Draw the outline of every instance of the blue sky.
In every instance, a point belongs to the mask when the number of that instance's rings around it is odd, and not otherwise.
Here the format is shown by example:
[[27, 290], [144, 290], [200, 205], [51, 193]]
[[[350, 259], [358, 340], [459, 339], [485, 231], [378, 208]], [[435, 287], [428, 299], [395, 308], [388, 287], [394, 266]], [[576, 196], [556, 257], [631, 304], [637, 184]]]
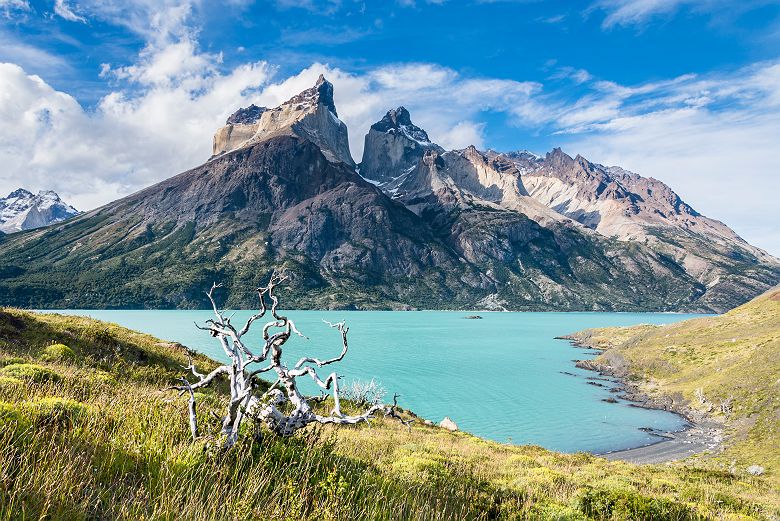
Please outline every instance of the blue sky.
[[601, 163], [620, 166], [665, 181], [700, 212], [726, 222], [752, 243], [780, 255], [779, 211], [775, 202], [780, 175], [780, 1], [730, 2], [719, 0], [462, 1], [238, 0], [222, 3], [193, 0], [0, 0], [0, 162], [0, 192], [23, 186], [29, 189], [54, 189], [82, 210], [94, 207], [200, 163], [209, 156], [211, 135], [227, 114], [246, 103], [276, 104], [310, 84], [321, 71], [334, 83], [340, 116], [349, 125], [352, 154], [359, 160], [364, 132], [390, 108], [402, 103], [437, 142], [446, 147], [476, 146], [501, 150], [528, 149], [541, 154], [555, 146]]

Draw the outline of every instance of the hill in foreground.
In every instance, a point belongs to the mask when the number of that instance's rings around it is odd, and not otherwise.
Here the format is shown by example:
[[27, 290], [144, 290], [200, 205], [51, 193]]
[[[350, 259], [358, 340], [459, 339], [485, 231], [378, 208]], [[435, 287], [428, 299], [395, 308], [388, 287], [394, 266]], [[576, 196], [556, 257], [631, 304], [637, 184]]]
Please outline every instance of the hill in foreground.
[[[780, 501], [772, 480], [744, 472], [702, 468], [684, 464], [637, 466], [585, 454], [565, 455], [530, 446], [509, 446], [415, 422], [410, 431], [395, 421], [378, 419], [367, 425], [336, 429], [324, 428], [283, 440], [265, 435], [260, 443], [246, 440], [225, 454], [214, 446], [208, 433], [219, 431], [219, 419], [206, 420], [203, 439], [192, 443], [187, 422], [186, 399], [164, 389], [183, 374], [184, 348], [118, 326], [84, 318], [37, 314], [5, 308], [0, 310], [0, 519], [502, 519], [775, 519], [780, 513]], [[199, 415], [205, 420], [224, 408], [227, 390], [219, 385], [198, 396]], [[196, 361], [204, 370], [216, 364], [201, 356]]]
[[606, 351], [586, 365], [591, 368], [627, 379], [635, 397], [646, 401], [648, 405], [676, 411], [695, 421], [714, 421], [723, 425], [727, 436], [723, 452], [703, 457], [723, 468], [759, 466], [776, 484], [780, 484], [780, 364], [780, 285], [751, 301], [720, 316], [690, 320], [664, 326], [645, 325], [623, 328], [608, 328], [587, 330], [571, 336], [578, 343]]

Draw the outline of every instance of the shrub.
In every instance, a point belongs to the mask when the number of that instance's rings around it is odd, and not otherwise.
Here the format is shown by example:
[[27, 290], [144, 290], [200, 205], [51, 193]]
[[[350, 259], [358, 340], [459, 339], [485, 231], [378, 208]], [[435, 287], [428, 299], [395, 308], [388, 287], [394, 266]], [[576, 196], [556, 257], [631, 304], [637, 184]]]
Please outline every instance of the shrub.
[[74, 400], [57, 397], [46, 397], [25, 404], [25, 410], [30, 417], [30, 419], [36, 423], [48, 425], [69, 425], [86, 411], [86, 406], [83, 404]]
[[447, 470], [444, 464], [445, 458], [439, 455], [414, 453], [398, 457], [392, 464], [393, 469], [400, 475], [407, 479], [423, 482], [440, 481], [447, 477]]
[[14, 364], [21, 364], [26, 362], [26, 360], [22, 358], [18, 357], [7, 357], [9, 358], [4, 358], [0, 360], [0, 366], [6, 366]]
[[21, 363], [19, 364], [12, 364], [5, 367], [0, 371], [2, 375], [26, 380], [37, 383], [49, 381], [59, 381], [61, 378], [57, 373], [49, 369], [35, 364]]
[[342, 391], [342, 397], [352, 401], [359, 405], [370, 405], [381, 404], [387, 393], [381, 384], [372, 379], [369, 382], [356, 380], [351, 382], [350, 386]]
[[5, 402], [0, 402], [0, 427], [9, 423], [21, 423], [23, 420], [23, 416], [19, 408], [13, 404]]
[[583, 493], [580, 498], [579, 505], [580, 510], [590, 517], [598, 519], [630, 519], [634, 520], [673, 521], [696, 520], [703, 518], [686, 505], [669, 499], [657, 497], [655, 498], [647, 497], [635, 492], [626, 490], [590, 489]]
[[533, 518], [553, 521], [584, 521], [588, 518], [584, 514], [566, 505], [554, 504], [540, 504], [532, 510]]
[[18, 385], [23, 384], [22, 380], [9, 376], [0, 375], [0, 388], [5, 387], [15, 387]]
[[45, 361], [53, 362], [74, 360], [76, 356], [73, 350], [66, 345], [59, 343], [48, 346], [45, 348], [41, 358]]
[[95, 370], [89, 375], [88, 380], [91, 382], [103, 384], [115, 384], [116, 380], [113, 375], [105, 371], [99, 370]]

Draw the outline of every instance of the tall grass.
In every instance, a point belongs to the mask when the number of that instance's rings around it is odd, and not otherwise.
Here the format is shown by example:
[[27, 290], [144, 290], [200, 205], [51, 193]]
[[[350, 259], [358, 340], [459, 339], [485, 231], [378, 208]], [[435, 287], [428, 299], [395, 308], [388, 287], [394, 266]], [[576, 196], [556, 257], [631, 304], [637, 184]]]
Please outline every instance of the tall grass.
[[[396, 422], [379, 419], [370, 426], [312, 429], [290, 438], [277, 438], [246, 424], [241, 443], [226, 453], [218, 442], [219, 414], [227, 401], [223, 388], [208, 389], [199, 396], [202, 439], [190, 440], [185, 399], [165, 389], [181, 374], [182, 352], [153, 338], [86, 319], [36, 315], [0, 309], [0, 520], [47, 519], [93, 519], [216, 520], [261, 519], [295, 520], [390, 519], [771, 519], [780, 515], [780, 501], [769, 483], [761, 479], [681, 466], [635, 466], [583, 454], [561, 455], [536, 447], [512, 447], [417, 423], [410, 431]], [[67, 344], [74, 354], [63, 357], [46, 356], [52, 342]]]

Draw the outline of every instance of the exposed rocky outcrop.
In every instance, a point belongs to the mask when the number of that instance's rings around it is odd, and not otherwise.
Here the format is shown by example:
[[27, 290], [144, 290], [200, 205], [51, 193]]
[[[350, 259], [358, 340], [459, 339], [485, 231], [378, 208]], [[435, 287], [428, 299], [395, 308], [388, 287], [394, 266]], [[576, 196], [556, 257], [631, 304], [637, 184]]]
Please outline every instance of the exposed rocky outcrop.
[[[545, 205], [608, 237], [639, 242], [672, 259], [684, 268], [686, 272], [708, 289], [702, 300], [717, 309], [725, 309], [761, 292], [776, 281], [778, 261], [762, 250], [749, 244], [723, 223], [700, 214], [687, 204], [667, 185], [656, 179], [643, 177], [618, 167], [606, 167], [593, 163], [578, 155], [573, 158], [556, 148], [534, 167], [521, 160], [516, 162], [527, 169], [522, 180], [530, 195]], [[741, 292], [740, 298], [732, 298]]]
[[41, 191], [35, 194], [20, 188], [4, 198], [0, 198], [0, 232], [10, 233], [42, 227], [54, 223], [60, 222], [74, 216], [79, 213], [76, 209], [62, 201], [57, 193], [50, 191]]
[[247, 147], [277, 135], [295, 135], [308, 140], [317, 145], [330, 160], [343, 162], [352, 167], [356, 166], [349, 151], [347, 127], [338, 117], [333, 98], [333, 86], [321, 75], [316, 84], [275, 108], [269, 109], [253, 105], [247, 108], [241, 109], [229, 117], [225, 126], [219, 129], [214, 136], [213, 155], [217, 156], [240, 148]]
[[364, 153], [360, 168], [361, 174], [364, 178], [382, 183], [390, 181], [406, 173], [417, 164], [426, 152], [431, 151], [443, 153], [443, 149], [430, 141], [426, 132], [412, 123], [409, 113], [402, 105], [396, 109], [388, 111], [382, 119], [371, 126], [365, 138]]
[[439, 427], [454, 432], [459, 430], [457, 425], [453, 420], [448, 417], [446, 417], [439, 423]]

